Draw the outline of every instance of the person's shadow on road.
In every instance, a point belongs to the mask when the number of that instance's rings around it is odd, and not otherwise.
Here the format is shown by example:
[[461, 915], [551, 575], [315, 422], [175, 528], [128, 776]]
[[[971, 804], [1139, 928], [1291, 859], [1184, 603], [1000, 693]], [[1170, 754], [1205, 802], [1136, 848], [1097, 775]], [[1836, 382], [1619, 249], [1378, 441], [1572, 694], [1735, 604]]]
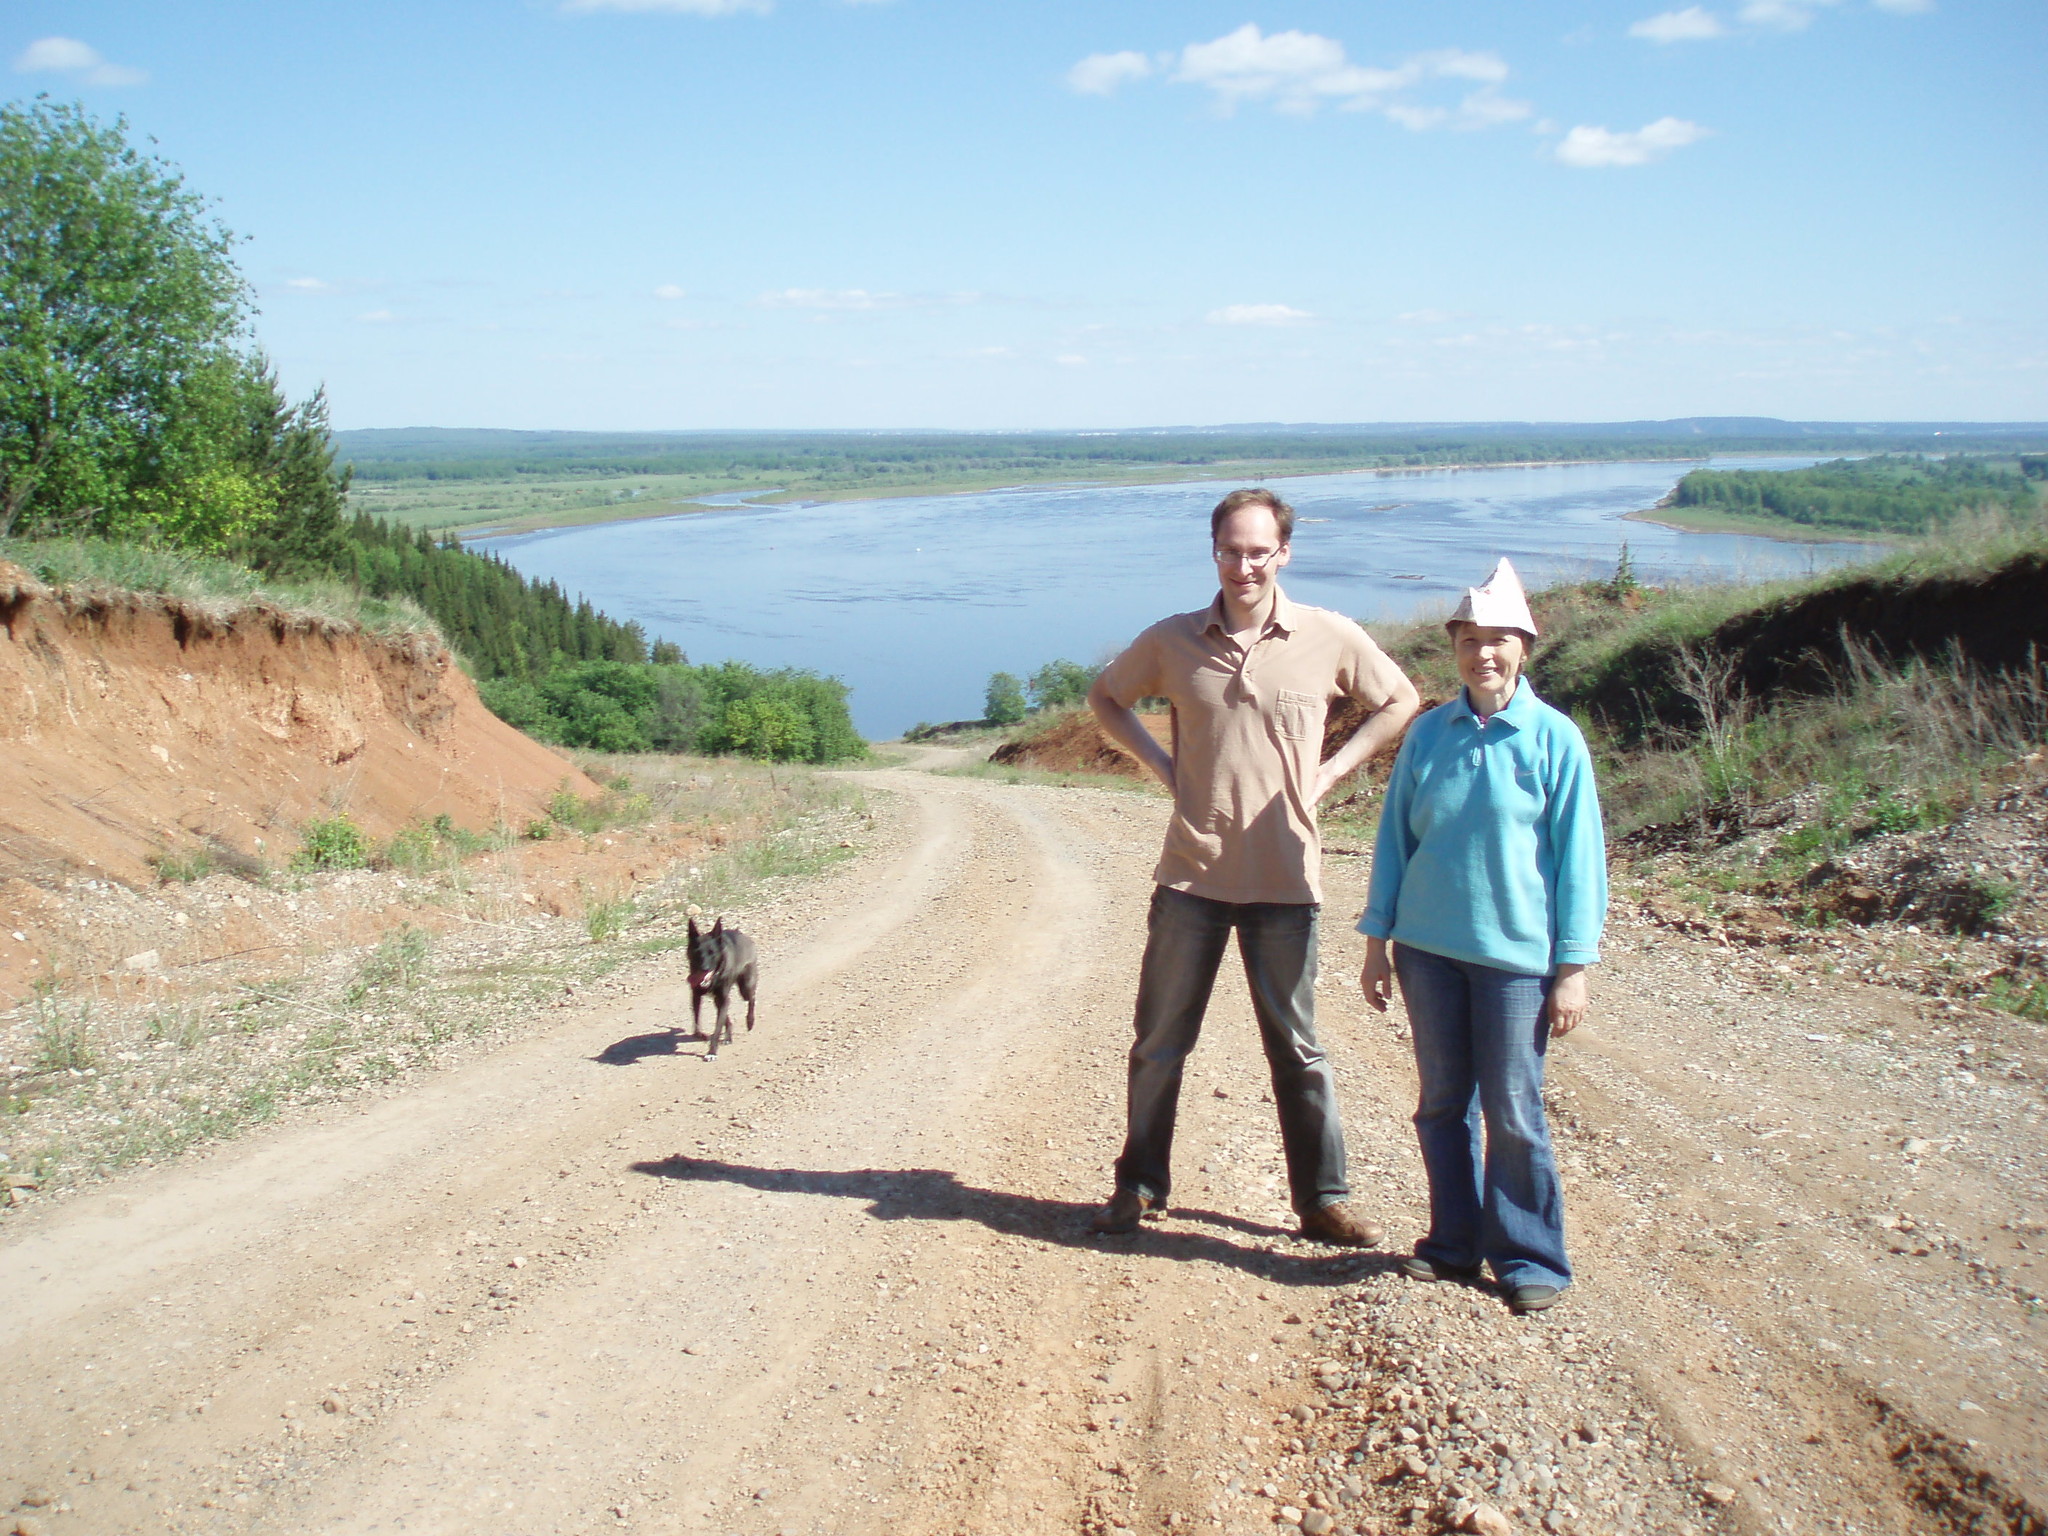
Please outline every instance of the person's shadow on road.
[[864, 1200], [875, 1220], [969, 1221], [999, 1233], [1069, 1247], [1139, 1254], [1175, 1262], [1205, 1261], [1228, 1266], [1276, 1283], [1324, 1286], [1390, 1272], [1398, 1259], [1379, 1252], [1340, 1250], [1295, 1254], [1260, 1246], [1291, 1237], [1286, 1230], [1222, 1213], [1175, 1205], [1164, 1222], [1144, 1222], [1139, 1232], [1122, 1237], [1099, 1237], [1086, 1230], [1095, 1205], [988, 1190], [965, 1184], [949, 1171], [928, 1169], [830, 1171], [757, 1167], [679, 1156], [631, 1164], [638, 1174], [687, 1182], [736, 1184], [761, 1191]]

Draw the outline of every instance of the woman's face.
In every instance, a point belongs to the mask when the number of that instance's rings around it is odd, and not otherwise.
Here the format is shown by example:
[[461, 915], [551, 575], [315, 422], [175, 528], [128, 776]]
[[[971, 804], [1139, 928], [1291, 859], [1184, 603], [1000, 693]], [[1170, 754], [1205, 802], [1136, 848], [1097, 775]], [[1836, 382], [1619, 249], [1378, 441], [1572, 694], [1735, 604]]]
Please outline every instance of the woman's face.
[[1454, 643], [1460, 677], [1467, 687], [1484, 694], [1498, 694], [1512, 689], [1526, 656], [1526, 640], [1518, 630], [1462, 623], [1456, 629]]

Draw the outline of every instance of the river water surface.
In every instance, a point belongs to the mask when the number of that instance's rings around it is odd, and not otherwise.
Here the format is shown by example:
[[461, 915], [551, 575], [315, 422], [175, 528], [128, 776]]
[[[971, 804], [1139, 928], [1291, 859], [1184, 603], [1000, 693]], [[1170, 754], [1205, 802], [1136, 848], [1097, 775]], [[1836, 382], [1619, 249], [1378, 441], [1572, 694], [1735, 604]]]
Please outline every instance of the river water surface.
[[[553, 579], [616, 618], [639, 620], [652, 638], [675, 640], [696, 663], [730, 659], [819, 670], [848, 682], [856, 725], [871, 738], [891, 737], [914, 723], [977, 716], [990, 672], [1028, 673], [1047, 660], [1102, 661], [1157, 617], [1206, 605], [1216, 590], [1205, 519], [1227, 482], [1126, 487], [1048, 487], [831, 504], [723, 507], [709, 512], [471, 541], [471, 548], [493, 549], [526, 575]], [[1273, 483], [1300, 516], [1283, 585], [1292, 597], [1373, 623], [1445, 611], [1506, 554], [1531, 586], [1610, 574], [1625, 539], [1643, 580], [1703, 580], [1800, 574], [1879, 553], [1871, 544], [1797, 544], [1739, 535], [1693, 534], [1621, 519], [1658, 501], [1693, 464], [1656, 462], [1290, 477]], [[1714, 467], [1791, 469], [1812, 458], [1726, 459]]]

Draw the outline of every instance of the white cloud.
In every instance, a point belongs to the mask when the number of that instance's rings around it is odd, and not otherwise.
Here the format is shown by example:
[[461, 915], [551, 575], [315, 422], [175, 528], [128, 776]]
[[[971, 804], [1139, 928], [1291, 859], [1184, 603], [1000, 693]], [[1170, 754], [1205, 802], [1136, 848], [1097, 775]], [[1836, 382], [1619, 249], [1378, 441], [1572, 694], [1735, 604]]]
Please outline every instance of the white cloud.
[[1133, 50], [1113, 53], [1093, 54], [1079, 61], [1068, 71], [1066, 79], [1070, 89], [1083, 94], [1110, 96], [1125, 82], [1146, 79], [1153, 73], [1152, 61], [1144, 54]]
[[56, 35], [34, 41], [14, 60], [15, 72], [32, 73], [43, 72], [69, 74], [85, 84], [107, 86], [140, 85], [149, 79], [145, 71], [108, 62], [93, 48], [78, 40]]
[[790, 288], [761, 294], [756, 302], [762, 307], [845, 311], [872, 310], [907, 307], [910, 302], [905, 296], [888, 292], [877, 293], [862, 289], [827, 290], [821, 289]]
[[653, 291], [653, 296], [660, 300], [669, 301], [680, 300], [686, 296], [686, 290], [679, 285], [671, 283], [665, 283], [656, 287]]
[[1804, 30], [1812, 21], [1812, 11], [1807, 5], [1796, 3], [1792, 0], [1751, 0], [1739, 10], [1741, 22], [1754, 27], [1764, 27], [1787, 31]]
[[865, 311], [921, 309], [968, 306], [986, 302], [989, 296], [979, 292], [967, 291], [941, 294], [923, 293], [916, 294], [858, 289], [789, 288], [764, 292], [753, 301], [758, 307], [774, 309], [804, 309], [818, 311]]
[[772, 10], [773, 0], [563, 0], [561, 10], [571, 14], [598, 12], [685, 14], [712, 17], [743, 13], [766, 14]]
[[316, 277], [307, 276], [287, 280], [284, 285], [287, 289], [308, 293], [327, 293], [335, 291], [334, 285]]
[[393, 312], [385, 309], [378, 309], [364, 312], [356, 316], [357, 321], [363, 323], [381, 324], [394, 322], [397, 317]]
[[1667, 116], [1636, 130], [1617, 132], [1601, 127], [1583, 125], [1572, 128], [1555, 149], [1556, 158], [1562, 163], [1581, 168], [1633, 167], [1659, 160], [1672, 151], [1699, 141], [1712, 132], [1698, 124]]
[[1072, 353], [1058, 355], [1055, 360], [1058, 364], [1068, 367], [1082, 367], [1087, 365], [1089, 360], [1086, 356]]
[[[1498, 88], [1510, 72], [1499, 56], [1450, 48], [1416, 54], [1391, 67], [1356, 65], [1341, 42], [1321, 35], [1294, 30], [1267, 34], [1251, 23], [1211, 41], [1186, 45], [1172, 61], [1172, 80], [1209, 89], [1225, 114], [1248, 102], [1262, 102], [1285, 114], [1308, 115], [1328, 104], [1340, 110], [1380, 112], [1414, 131], [1442, 127], [1478, 129], [1531, 116], [1529, 104], [1502, 96]], [[1091, 82], [1100, 78], [1109, 60], [1133, 60], [1107, 88], [1151, 71], [1151, 63], [1139, 54], [1094, 55], [1069, 74], [1077, 90], [1083, 69]], [[1415, 99], [1417, 93], [1447, 82], [1465, 82], [1477, 87], [1453, 101]]]
[[[1717, 14], [1694, 4], [1680, 10], [1664, 12], [1629, 26], [1629, 35], [1660, 44], [1710, 39], [1731, 35], [1734, 29]], [[1736, 13], [1736, 22], [1741, 28], [1791, 32], [1806, 30], [1822, 10], [1840, 4], [1842, 0], [1746, 0]], [[1935, 0], [1870, 0], [1876, 8], [1894, 14], [1918, 14], [1933, 10]]]
[[1210, 312], [1205, 317], [1208, 323], [1224, 325], [1257, 325], [1280, 326], [1296, 324], [1313, 318], [1311, 313], [1282, 303], [1229, 305]]
[[1394, 317], [1397, 324], [1430, 325], [1444, 324], [1463, 317], [1460, 313], [1432, 308], [1402, 313]]
[[1727, 35], [1727, 28], [1717, 15], [1694, 4], [1681, 10], [1664, 12], [1632, 24], [1628, 29], [1628, 35], [1661, 44], [1717, 38]]

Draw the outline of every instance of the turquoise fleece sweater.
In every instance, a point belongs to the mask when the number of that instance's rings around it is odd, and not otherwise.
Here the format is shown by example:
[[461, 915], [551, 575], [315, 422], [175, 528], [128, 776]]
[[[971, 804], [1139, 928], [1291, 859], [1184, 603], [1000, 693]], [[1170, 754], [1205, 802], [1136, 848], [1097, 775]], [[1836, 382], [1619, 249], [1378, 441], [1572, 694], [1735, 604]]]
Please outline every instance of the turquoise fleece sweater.
[[1452, 958], [1524, 974], [1548, 975], [1561, 963], [1595, 964], [1608, 905], [1604, 840], [1591, 759], [1581, 731], [1569, 717], [1540, 700], [1524, 679], [1506, 708], [1482, 723], [1463, 693], [1413, 722], [1388, 780], [1361, 932]]

